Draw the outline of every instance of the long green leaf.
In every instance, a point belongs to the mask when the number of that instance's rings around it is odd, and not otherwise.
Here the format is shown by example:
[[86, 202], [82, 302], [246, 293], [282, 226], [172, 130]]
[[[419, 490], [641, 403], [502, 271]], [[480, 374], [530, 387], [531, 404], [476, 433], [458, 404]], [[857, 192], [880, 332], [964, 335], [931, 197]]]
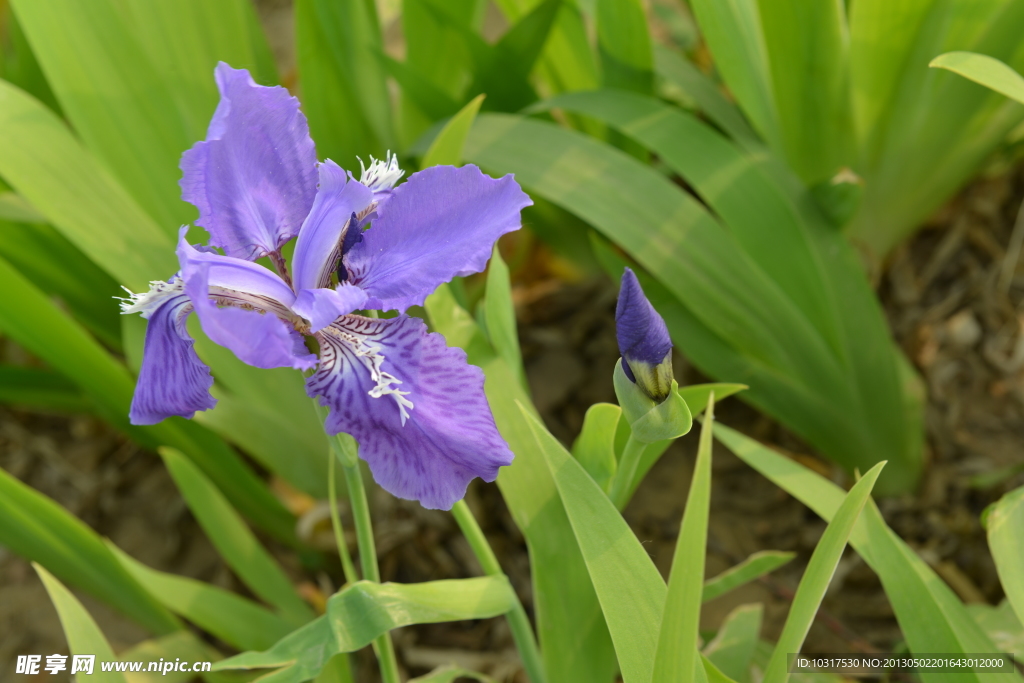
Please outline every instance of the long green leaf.
[[[850, 536], [851, 545], [879, 577], [911, 652], [979, 653], [996, 651], [995, 646], [971, 618], [964, 606], [952, 591], [917, 554], [888, 527], [877, 508], [869, 503], [862, 513]], [[826, 521], [832, 520], [843, 501], [844, 492], [833, 483], [803, 466], [720, 424], [715, 426], [715, 437], [741, 459], [809, 507]], [[922, 672], [922, 679], [928, 683], [947, 680], [942, 675]], [[981, 680], [976, 673], [963, 672], [963, 680], [973, 683]], [[1020, 681], [1019, 677], [1012, 674], [992, 674], [1006, 681]]]
[[75, 385], [60, 375], [48, 370], [18, 366], [0, 365], [0, 403], [17, 405], [42, 410], [54, 410], [65, 412], [87, 413], [94, 409], [92, 405]]
[[789, 677], [787, 660], [789, 653], [799, 653], [801, 648], [856, 523], [884, 464], [879, 463], [862, 477], [849, 492], [832, 518], [814, 551], [798, 587], [781, 634], [765, 672], [765, 682], [770, 683], [786, 683]]
[[967, 52], [950, 52], [938, 56], [929, 63], [930, 67], [949, 70], [1024, 104], [1024, 77], [1001, 61], [985, 55]]
[[592, 683], [611, 680], [615, 670], [615, 659], [609, 634], [583, 557], [576, 543], [572, 528], [542, 455], [537, 449], [530, 424], [520, 410], [519, 403], [529, 406], [529, 399], [506, 364], [498, 358], [469, 314], [457, 304], [448, 287], [442, 286], [425, 302], [433, 328], [443, 333], [449, 344], [465, 348], [470, 362], [483, 368], [486, 376], [485, 390], [500, 432], [516, 456], [512, 466], [501, 469], [497, 483], [515, 521], [526, 537], [529, 551], [538, 634], [548, 680], [570, 683]]
[[727, 615], [715, 636], [705, 647], [703, 652], [704, 656], [720, 669], [723, 674], [736, 681], [744, 683], [749, 680], [749, 664], [758, 644], [764, 608], [762, 604], [739, 605]]
[[14, 552], [45, 567], [55, 575], [103, 600], [156, 634], [165, 634], [180, 629], [181, 625], [164, 607], [124, 570], [94, 531], [55, 502], [0, 469], [0, 543]]
[[782, 138], [773, 93], [768, 55], [762, 30], [757, 0], [732, 0], [728, 2], [713, 0], [694, 0], [691, 5], [703, 35], [714, 57], [716, 66], [759, 135], [775, 150], [781, 149]]
[[513, 606], [514, 596], [507, 579], [501, 575], [468, 579], [437, 581], [414, 584], [378, 583], [363, 581], [352, 584], [330, 598], [327, 613], [288, 635], [264, 652], [247, 652], [217, 663], [214, 670], [281, 668], [263, 680], [296, 683], [314, 678], [330, 658], [340, 652], [351, 652], [366, 646], [379, 636], [393, 629], [413, 624], [490, 618], [502, 614]]
[[616, 446], [615, 439], [622, 413], [621, 407], [606, 403], [597, 403], [588, 408], [580, 434], [572, 447], [572, 454], [602, 490], [607, 492], [612, 478], [617, 468]]
[[986, 518], [986, 525], [989, 544], [1004, 591], [1019, 620], [1024, 623], [1024, 502], [1024, 486], [1003, 496], [995, 505]]
[[649, 32], [643, 4], [638, 0], [596, 0], [597, 42], [605, 86], [650, 93], [653, 85], [653, 57]]
[[299, 597], [287, 576], [259, 542], [215, 485], [189, 460], [182, 453], [170, 448], [162, 448], [160, 453], [190, 509], [211, 541], [228, 564], [245, 584], [259, 597], [280, 610], [281, 616], [293, 625], [303, 624], [313, 618], [313, 612]]
[[774, 97], [781, 129], [783, 147], [790, 164], [803, 180], [811, 184], [829, 179], [844, 165], [851, 163], [854, 151], [853, 121], [851, 116], [848, 62], [848, 38], [845, 6], [840, 2], [828, 0], [809, 2], [801, 0], [758, 0], [762, 30], [767, 51]]
[[796, 555], [795, 553], [779, 551], [760, 551], [753, 554], [739, 564], [706, 581], [704, 587], [701, 601], [706, 602], [714, 599], [769, 573], [791, 561]]
[[513, 303], [509, 270], [496, 245], [488, 266], [486, 291], [483, 303], [484, 316], [487, 335], [496, 352], [513, 372], [520, 384], [525, 388], [527, 387], [517, 331], [515, 311]]
[[461, 164], [463, 149], [467, 137], [485, 96], [481, 94], [474, 98], [447, 122], [434, 140], [421, 161], [421, 168], [437, 165], [457, 165]]
[[33, 564], [39, 575], [58, 613], [72, 655], [94, 655], [96, 660], [90, 680], [96, 680], [102, 683], [126, 683], [124, 676], [118, 672], [103, 672], [100, 663], [116, 660], [112, 649], [93, 619], [73, 594], [57, 579], [39, 564]]
[[[123, 652], [118, 659], [123, 662], [149, 662], [158, 663], [154, 671], [148, 671], [149, 664], [140, 672], [124, 672], [128, 683], [184, 683], [195, 679], [195, 673], [189, 670], [183, 671], [163, 671], [163, 663], [183, 660], [192, 663], [217, 661], [222, 655], [190, 631], [183, 630], [160, 638], [144, 641]], [[212, 674], [206, 674], [203, 679], [208, 680]]]
[[665, 606], [661, 622], [652, 680], [656, 683], [679, 683], [692, 681], [695, 668], [700, 666], [698, 655], [699, 626], [704, 578], [711, 488], [712, 447], [713, 443], [711, 426], [714, 419], [714, 395], [712, 394], [704, 414], [695, 467], [685, 506], [681, 529], [674, 553]]
[[665, 603], [666, 589], [664, 582], [640, 543], [607, 496], [534, 416], [524, 410], [523, 415], [533, 434], [536, 448], [543, 454], [567, 513], [605, 616], [625, 683], [634, 683], [651, 680], [658, 643], [658, 630]]
[[242, 650], [267, 648], [289, 633], [292, 628], [286, 621], [267, 609], [230, 591], [190, 578], [151, 569], [128, 555], [108, 541], [107, 545], [121, 565], [131, 576], [166, 608], [183, 617], [222, 641]]
[[[194, 216], [193, 209], [179, 201], [178, 164], [180, 154], [203, 136], [217, 99], [212, 74], [218, 60], [252, 68], [267, 63], [260, 56], [259, 35], [251, 31], [252, 6], [242, 0], [218, 2], [159, 0], [99, 0], [86, 6], [70, 0], [44, 4], [15, 0], [12, 4], [47, 77], [69, 119], [92, 152], [100, 158], [169, 236]], [[274, 77], [257, 71], [257, 77]]]
[[423, 676], [414, 679], [410, 679], [408, 683], [452, 683], [458, 679], [463, 678], [470, 678], [481, 683], [494, 683], [494, 679], [474, 671], [455, 666], [442, 666]]

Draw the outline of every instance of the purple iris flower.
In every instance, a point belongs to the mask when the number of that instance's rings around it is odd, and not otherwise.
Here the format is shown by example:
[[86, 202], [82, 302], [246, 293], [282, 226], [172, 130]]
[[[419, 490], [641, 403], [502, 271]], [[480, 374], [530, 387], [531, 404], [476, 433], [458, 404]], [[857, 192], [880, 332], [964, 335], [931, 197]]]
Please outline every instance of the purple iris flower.
[[664, 321], [647, 299], [634, 272], [627, 266], [623, 275], [616, 310], [616, 330], [618, 344], [623, 361], [622, 366], [625, 375], [651, 399], [660, 403], [669, 395], [673, 378], [671, 357], [673, 345]]
[[[319, 163], [297, 100], [283, 88], [256, 86], [248, 72], [220, 63], [215, 71], [221, 98], [205, 139], [186, 151], [181, 160], [183, 198], [199, 208], [198, 224], [209, 231], [211, 247], [189, 245], [182, 227], [177, 250], [181, 270], [168, 281], [155, 281], [148, 292], [132, 296], [122, 305], [125, 313], [139, 313], [149, 320], [142, 365], [130, 412], [132, 424], [153, 424], [171, 416], [190, 417], [215, 405], [209, 368], [196, 355], [184, 322], [194, 310], [206, 335], [254, 367], [314, 370], [306, 383], [307, 392], [331, 410], [324, 426], [330, 434], [346, 432], [355, 438], [378, 483], [396, 496], [418, 500], [427, 508], [448, 509], [463, 496], [470, 480], [477, 476], [491, 482], [514, 457], [497, 430], [483, 391], [483, 371], [468, 364], [463, 350], [447, 347], [442, 335], [428, 333], [422, 320], [403, 314], [410, 306], [419, 305], [440, 284], [484, 269], [497, 237], [520, 227], [520, 210], [532, 203], [510, 175], [493, 180], [474, 166], [427, 168], [395, 187], [402, 174], [393, 156], [363, 168], [359, 181], [330, 160]], [[400, 316], [384, 320], [354, 314], [354, 310], [399, 310]], [[293, 257], [286, 265], [280, 248], [297, 236]], [[267, 255], [278, 273], [252, 261]], [[305, 346], [309, 338], [317, 342], [319, 358]]]

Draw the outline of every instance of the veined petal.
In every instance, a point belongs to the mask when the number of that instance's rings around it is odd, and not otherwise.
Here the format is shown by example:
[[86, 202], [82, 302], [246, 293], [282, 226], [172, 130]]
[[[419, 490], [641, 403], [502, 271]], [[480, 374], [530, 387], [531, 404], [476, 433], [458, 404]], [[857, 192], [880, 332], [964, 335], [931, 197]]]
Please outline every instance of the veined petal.
[[365, 292], [357, 287], [344, 283], [336, 289], [305, 289], [300, 292], [292, 307], [295, 313], [310, 321], [311, 332], [317, 332], [333, 322], [338, 318], [362, 307], [367, 297]]
[[333, 161], [328, 160], [319, 166], [319, 185], [313, 205], [300, 230], [292, 260], [292, 268], [296, 290], [325, 288], [329, 285], [331, 275], [341, 255], [341, 239], [352, 215], [359, 215], [369, 207], [373, 200], [373, 191], [362, 184], [348, 178], [348, 174]]
[[316, 356], [309, 353], [305, 346], [301, 335], [272, 312], [231, 307], [218, 307], [210, 298], [217, 295], [211, 292], [208, 282], [211, 264], [207, 262], [201, 262], [185, 275], [185, 292], [191, 299], [205, 334], [214, 342], [231, 350], [242, 361], [255, 367], [264, 368], [291, 367], [302, 371], [316, 366]]
[[313, 203], [316, 187], [316, 152], [297, 99], [290, 96], [285, 88], [257, 86], [248, 71], [233, 69], [222, 61], [214, 71], [221, 98], [209, 127], [206, 141], [199, 142], [183, 154], [180, 165], [183, 175], [181, 180], [182, 198], [196, 206], [201, 214], [196, 223], [209, 231], [212, 245], [223, 248], [228, 256], [252, 260], [275, 250], [295, 235]]
[[181, 268], [182, 278], [187, 281], [201, 264], [207, 267], [207, 278], [209, 286], [248, 295], [246, 301], [260, 308], [281, 310], [288, 309], [296, 296], [290, 287], [278, 275], [260, 265], [237, 258], [195, 248], [186, 241], [187, 227], [183, 226], [179, 233], [179, 243], [176, 251]]
[[498, 432], [483, 390], [483, 371], [468, 364], [463, 350], [447, 347], [441, 334], [428, 334], [424, 322], [416, 318], [373, 319], [348, 315], [317, 334], [321, 349], [321, 366], [307, 382], [307, 392], [331, 409], [325, 425], [329, 433], [348, 432], [359, 442], [359, 455], [368, 462], [376, 482], [398, 497], [418, 500], [426, 508], [448, 509], [464, 495], [469, 482], [475, 477], [493, 482], [500, 467], [511, 464], [513, 456]]
[[390, 198], [377, 208], [378, 216], [359, 244], [355, 245], [343, 259], [351, 283], [368, 291], [368, 308], [406, 310], [409, 306], [418, 305], [440, 284], [484, 269], [495, 242], [501, 235], [520, 228], [520, 210], [533, 203], [510, 175], [497, 180], [486, 176], [475, 166], [456, 167], [438, 166], [419, 171], [393, 190]]
[[149, 320], [145, 338], [143, 360], [129, 414], [130, 422], [135, 425], [152, 425], [172, 416], [191, 418], [196, 411], [213, 408], [217, 401], [208, 393], [213, 381], [208, 368], [198, 357], [193, 348], [194, 343], [187, 331], [185, 322], [192, 309], [191, 301], [180, 289], [165, 296], [163, 292], [157, 292], [159, 304], [142, 313]]

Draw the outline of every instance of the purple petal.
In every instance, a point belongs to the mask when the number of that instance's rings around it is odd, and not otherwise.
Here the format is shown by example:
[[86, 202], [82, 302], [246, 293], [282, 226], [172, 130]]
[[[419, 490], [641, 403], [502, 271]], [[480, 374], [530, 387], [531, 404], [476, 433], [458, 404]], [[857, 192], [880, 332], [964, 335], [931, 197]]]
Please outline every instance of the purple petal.
[[[464, 495], [469, 482], [475, 477], [493, 482], [501, 466], [510, 465], [513, 456], [497, 430], [483, 391], [483, 371], [466, 363], [466, 354], [460, 349], [447, 347], [441, 334], [427, 334], [424, 322], [416, 318], [373, 319], [348, 315], [316, 335], [321, 345], [321, 367], [307, 382], [307, 392], [331, 410], [325, 424], [328, 433], [349, 432], [358, 442], [360, 456], [367, 461], [378, 484], [398, 497], [418, 500], [426, 508], [448, 509]], [[370, 376], [374, 364], [378, 380]]]
[[301, 370], [310, 369], [316, 365], [316, 356], [309, 353], [303, 342], [303, 338], [292, 327], [272, 313], [232, 307], [221, 308], [211, 301], [208, 280], [212, 264], [204, 262], [196, 265], [192, 271], [185, 275], [185, 291], [192, 301], [204, 332], [212, 341], [233, 351], [240, 360], [255, 367], [264, 368], [289, 367]]
[[438, 165], [412, 175], [407, 182], [395, 188], [387, 202], [378, 207], [379, 216], [343, 260], [350, 282], [368, 291], [368, 308], [406, 310], [409, 306], [418, 305], [440, 284], [484, 269], [495, 242], [501, 235], [520, 228], [520, 210], [533, 203], [510, 175], [496, 180], [485, 175], [475, 166], [456, 167]]
[[297, 99], [290, 96], [285, 88], [257, 86], [247, 70], [236, 70], [221, 61], [214, 72], [222, 98], [209, 125], [206, 142], [199, 142], [183, 154], [180, 165], [183, 175], [181, 180], [182, 198], [196, 206], [201, 215], [195, 223], [209, 230], [212, 245], [223, 248], [229, 256], [252, 260], [275, 250], [295, 235], [313, 203], [316, 187], [316, 152]]
[[209, 369], [198, 357], [193, 348], [194, 342], [187, 332], [185, 322], [193, 307], [186, 294], [177, 294], [168, 297], [149, 313], [145, 339], [143, 360], [129, 414], [131, 425], [152, 425], [172, 416], [191, 418], [196, 411], [213, 408], [217, 401], [208, 392], [213, 383]]
[[311, 332], [317, 332], [333, 322], [338, 318], [362, 307], [367, 297], [365, 292], [357, 287], [344, 283], [336, 290], [323, 288], [319, 289], [306, 289], [301, 291], [292, 306], [293, 310], [311, 323]]
[[635, 275], [631, 269], [625, 267], [616, 309], [616, 332], [620, 353], [626, 360], [656, 365], [665, 360], [672, 350], [672, 342], [663, 319], [648, 301]]
[[330, 159], [319, 166], [319, 187], [311, 210], [301, 227], [292, 260], [296, 290], [325, 288], [330, 282], [330, 277], [341, 255], [341, 239], [352, 215], [361, 213], [373, 202], [373, 191], [360, 183], [349, 179], [347, 173]]
[[248, 303], [284, 310], [294, 301], [295, 295], [291, 288], [276, 274], [260, 265], [237, 258], [218, 254], [205, 249], [199, 249], [188, 244], [186, 240], [187, 227], [181, 227], [177, 252], [183, 279], [188, 280], [191, 274], [202, 265], [208, 266], [208, 285], [251, 296], [245, 297]]

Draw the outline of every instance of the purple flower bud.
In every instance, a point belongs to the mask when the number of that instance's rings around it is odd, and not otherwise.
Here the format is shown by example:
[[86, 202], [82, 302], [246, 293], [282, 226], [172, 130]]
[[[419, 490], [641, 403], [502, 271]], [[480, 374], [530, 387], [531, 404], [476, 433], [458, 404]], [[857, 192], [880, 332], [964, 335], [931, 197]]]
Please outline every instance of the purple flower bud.
[[654, 401], [661, 402], [668, 396], [673, 378], [671, 357], [672, 343], [664, 321], [647, 299], [633, 271], [627, 267], [623, 274], [616, 312], [616, 328], [618, 345], [623, 361], [623, 370], [628, 378]]

